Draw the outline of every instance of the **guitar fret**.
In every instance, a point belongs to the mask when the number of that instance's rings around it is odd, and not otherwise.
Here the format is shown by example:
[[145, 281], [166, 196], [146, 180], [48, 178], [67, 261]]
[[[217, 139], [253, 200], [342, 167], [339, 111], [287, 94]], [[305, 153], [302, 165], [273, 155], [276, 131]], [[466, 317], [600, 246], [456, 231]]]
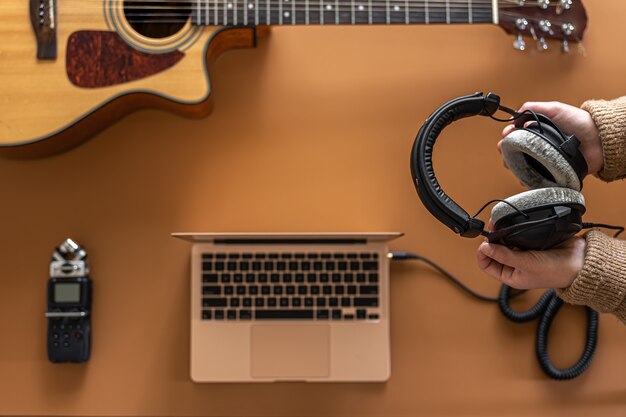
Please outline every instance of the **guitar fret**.
[[386, 0], [347, 0], [266, 0], [265, 4], [260, 0], [197, 0], [192, 9], [192, 24], [197, 25], [236, 26], [276, 25], [359, 24], [418, 24], [491, 23], [493, 19], [491, 3], [479, 3], [472, 0]]

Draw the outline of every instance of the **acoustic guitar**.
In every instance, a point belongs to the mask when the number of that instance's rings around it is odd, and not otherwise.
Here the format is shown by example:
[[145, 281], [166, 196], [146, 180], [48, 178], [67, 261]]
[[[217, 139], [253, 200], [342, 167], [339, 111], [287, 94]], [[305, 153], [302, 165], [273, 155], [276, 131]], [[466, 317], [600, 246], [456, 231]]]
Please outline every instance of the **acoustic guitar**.
[[62, 151], [78, 144], [130, 112], [142, 108], [161, 108], [189, 116], [201, 117], [209, 112], [211, 90], [207, 66], [219, 53], [229, 48], [254, 46], [257, 32], [272, 25], [473, 24], [496, 24], [515, 36], [514, 47], [526, 50], [526, 40], [534, 41], [541, 50], [548, 48], [547, 39], [558, 39], [566, 52], [571, 44], [581, 41], [588, 22], [581, 0], [179, 0], [0, 0], [0, 153], [10, 156], [38, 156]]

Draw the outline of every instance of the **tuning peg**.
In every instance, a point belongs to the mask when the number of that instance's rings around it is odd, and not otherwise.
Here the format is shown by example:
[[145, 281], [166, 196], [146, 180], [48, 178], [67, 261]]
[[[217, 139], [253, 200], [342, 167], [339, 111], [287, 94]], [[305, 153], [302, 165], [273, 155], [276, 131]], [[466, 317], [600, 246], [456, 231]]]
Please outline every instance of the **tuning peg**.
[[516, 38], [513, 44], [515, 50], [524, 51], [526, 48], [526, 43], [521, 34], [522, 33], [519, 33]]
[[550, 0], [537, 0], [538, 6], [542, 8], [542, 9], [546, 9], [548, 8], [550, 4]]
[[570, 52], [570, 48], [569, 43], [567, 39], [563, 39], [562, 44], [562, 51], [564, 54], [568, 54]]
[[537, 44], [538, 48], [540, 51], [544, 51], [548, 49], [548, 45], [544, 37], [542, 36], [540, 36]]

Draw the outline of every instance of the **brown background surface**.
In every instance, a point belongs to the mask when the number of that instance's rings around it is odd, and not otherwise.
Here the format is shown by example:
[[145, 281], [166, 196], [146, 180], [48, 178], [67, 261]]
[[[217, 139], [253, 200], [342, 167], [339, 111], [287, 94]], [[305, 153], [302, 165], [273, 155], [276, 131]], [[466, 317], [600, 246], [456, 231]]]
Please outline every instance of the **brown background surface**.
[[[504, 104], [517, 107], [527, 100], [558, 100], [578, 105], [587, 98], [612, 98], [626, 92], [625, 3], [620, 0], [587, 0], [590, 23], [585, 44], [588, 55], [513, 51], [510, 38], [496, 26], [423, 27], [278, 27], [254, 49], [227, 52], [212, 69], [215, 111], [200, 122], [154, 111], [137, 112], [77, 149], [55, 157], [28, 161], [0, 160], [0, 187], [2, 191], [0, 253], [0, 414], [107, 415], [362, 415], [609, 416], [626, 414], [626, 328], [611, 316], [602, 316], [596, 357], [588, 372], [572, 382], [553, 382], [541, 373], [534, 357], [534, 324], [514, 325], [503, 319], [496, 307], [470, 299], [424, 265], [406, 264], [392, 267], [392, 377], [385, 384], [193, 384], [189, 378], [189, 244], [169, 237], [173, 231], [404, 231], [407, 236], [393, 243], [393, 248], [415, 251], [442, 264], [472, 287], [486, 293], [496, 293], [498, 285], [477, 269], [474, 252], [480, 241], [460, 239], [432, 218], [420, 204], [409, 177], [408, 156], [415, 134], [427, 115], [447, 99], [476, 91], [493, 91], [502, 95]], [[46, 359], [45, 287], [51, 250], [68, 236], [88, 248], [95, 287], [93, 356], [87, 365], [51, 365]], [[438, 176], [446, 191], [472, 213], [490, 198], [503, 198], [523, 190], [503, 167], [495, 147], [502, 125], [476, 118], [451, 126], [438, 144], [435, 160]], [[625, 223], [624, 183], [605, 184], [588, 178], [583, 191], [588, 201], [588, 222]], [[556, 322], [550, 350], [559, 366], [577, 359], [583, 338], [583, 314], [571, 308]], [[519, 303], [528, 306], [536, 294]]]

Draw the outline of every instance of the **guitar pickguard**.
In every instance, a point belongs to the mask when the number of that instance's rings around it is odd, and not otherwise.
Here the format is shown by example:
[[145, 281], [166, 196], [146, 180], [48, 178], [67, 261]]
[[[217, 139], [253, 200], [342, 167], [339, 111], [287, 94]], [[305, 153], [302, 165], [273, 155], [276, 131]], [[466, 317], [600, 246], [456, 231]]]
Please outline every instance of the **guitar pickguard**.
[[142, 52], [131, 47], [116, 32], [102, 31], [78, 31], [71, 34], [68, 40], [66, 66], [67, 75], [71, 83], [81, 88], [99, 88], [117, 85], [141, 79], [159, 73], [176, 65], [186, 54], [177, 50], [156, 54]]

